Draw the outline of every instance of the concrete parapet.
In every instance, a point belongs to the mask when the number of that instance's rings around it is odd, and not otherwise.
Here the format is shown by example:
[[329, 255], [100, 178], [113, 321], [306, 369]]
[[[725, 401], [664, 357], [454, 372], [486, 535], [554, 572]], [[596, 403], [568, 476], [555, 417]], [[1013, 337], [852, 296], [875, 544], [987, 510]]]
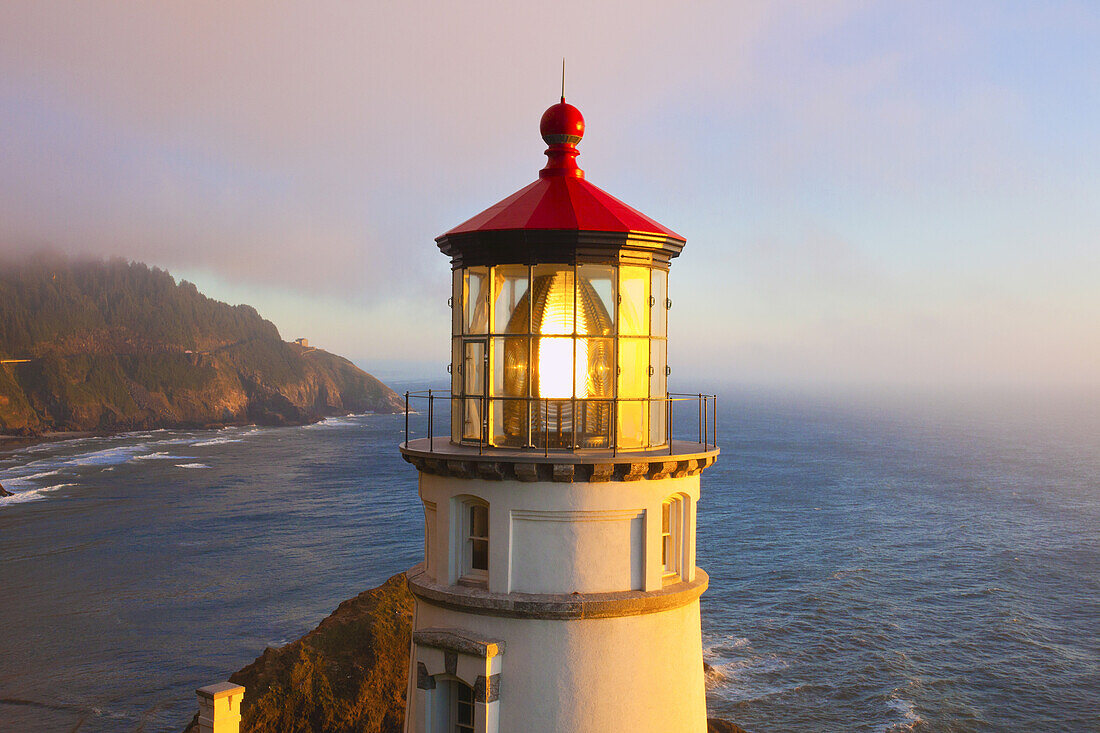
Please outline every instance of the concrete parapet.
[[245, 687], [227, 682], [222, 682], [196, 689], [199, 713], [197, 720], [197, 733], [238, 733], [241, 720], [241, 705], [245, 691]]

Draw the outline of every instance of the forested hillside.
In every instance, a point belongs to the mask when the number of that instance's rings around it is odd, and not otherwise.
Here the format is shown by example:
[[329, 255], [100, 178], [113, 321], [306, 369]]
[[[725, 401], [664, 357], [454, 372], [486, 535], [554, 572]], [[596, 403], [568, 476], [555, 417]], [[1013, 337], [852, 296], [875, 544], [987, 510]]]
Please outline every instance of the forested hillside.
[[318, 349], [307, 349], [283, 341], [275, 326], [247, 305], [231, 306], [202, 295], [191, 282], [176, 282], [167, 271], [121, 260], [72, 261], [58, 256], [41, 254], [28, 257], [0, 259], [0, 360], [7, 362], [0, 366], [0, 432], [26, 434], [63, 430], [110, 430], [194, 426], [247, 422], [274, 424], [306, 422], [327, 415], [364, 411], [397, 412], [401, 400], [389, 388], [345, 359]]

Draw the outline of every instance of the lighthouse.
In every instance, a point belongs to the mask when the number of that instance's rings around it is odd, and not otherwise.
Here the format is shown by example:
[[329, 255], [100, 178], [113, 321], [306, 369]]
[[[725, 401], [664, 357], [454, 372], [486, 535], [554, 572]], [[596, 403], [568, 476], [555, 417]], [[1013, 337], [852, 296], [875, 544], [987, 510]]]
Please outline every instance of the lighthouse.
[[[576, 161], [585, 123], [580, 111], [562, 99], [544, 112], [540, 126], [548, 160], [536, 181], [435, 239], [452, 263], [451, 394], [428, 397], [429, 437], [405, 440], [400, 453], [419, 471], [419, 494], [424, 510], [424, 560], [406, 573], [416, 601], [405, 724], [407, 733], [576, 733], [706, 731], [699, 597], [707, 587], [707, 574], [696, 566], [696, 518], [702, 471], [717, 459], [714, 397], [668, 394], [668, 280], [670, 263], [683, 249], [686, 239], [589, 183]], [[449, 406], [449, 424], [437, 425], [440, 398]]]

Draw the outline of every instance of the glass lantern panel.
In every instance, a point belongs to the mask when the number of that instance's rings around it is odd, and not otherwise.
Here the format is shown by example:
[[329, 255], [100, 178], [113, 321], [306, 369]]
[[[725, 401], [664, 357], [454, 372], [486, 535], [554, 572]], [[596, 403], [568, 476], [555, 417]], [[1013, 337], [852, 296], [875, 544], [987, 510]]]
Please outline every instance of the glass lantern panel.
[[667, 334], [667, 271], [655, 268], [652, 271], [652, 285], [651, 294], [652, 298], [651, 317], [651, 327], [650, 336], [664, 338]]
[[509, 337], [493, 337], [492, 342], [492, 352], [493, 376], [491, 394], [496, 397], [526, 397], [528, 393], [530, 374], [529, 368], [530, 358], [528, 350], [529, 338], [525, 336], [511, 336]]
[[529, 423], [527, 412], [528, 408], [528, 400], [517, 398], [515, 399], [496, 399], [492, 401], [492, 423], [493, 429], [492, 444], [496, 446], [509, 447], [523, 447], [529, 444], [527, 437], [527, 431]]
[[650, 417], [649, 422], [650, 430], [649, 445], [654, 446], [663, 445], [667, 444], [667, 401], [663, 398], [653, 398], [650, 402], [649, 408], [650, 412]]
[[487, 332], [488, 326], [488, 267], [473, 267], [465, 270], [465, 283], [463, 305], [463, 311], [465, 315], [465, 333], [482, 334]]
[[456, 398], [451, 398], [450, 404], [451, 439], [455, 442], [461, 442], [463, 435], [463, 400]]
[[628, 398], [647, 398], [649, 394], [649, 339], [641, 338], [621, 338], [618, 345], [619, 349], [618, 395], [619, 399]]
[[463, 439], [480, 441], [482, 438], [482, 398], [468, 398], [464, 400]]
[[532, 268], [532, 282], [531, 286], [533, 306], [531, 327], [534, 334], [553, 335], [572, 335], [574, 331], [574, 310], [575, 300], [573, 267], [568, 265], [538, 265]]
[[620, 266], [619, 310], [619, 335], [649, 336], [650, 291], [651, 277], [649, 268], [634, 266]]
[[573, 438], [573, 401], [568, 399], [537, 399], [531, 401], [530, 419], [531, 429], [531, 441], [537, 448], [566, 449], [571, 446]]
[[525, 334], [529, 332], [529, 301], [526, 297], [529, 287], [527, 265], [506, 265], [493, 268], [494, 319], [493, 333]]
[[578, 288], [577, 293], [577, 330], [578, 334], [602, 335], [607, 336], [614, 333], [614, 320], [616, 297], [616, 274], [614, 266], [583, 264], [577, 267]]
[[611, 418], [613, 406], [611, 401], [603, 400], [578, 400], [576, 404], [577, 416], [577, 446], [582, 449], [607, 448], [611, 447]]
[[533, 340], [532, 349], [535, 366], [533, 377], [534, 391], [535, 396], [552, 399], [571, 399], [574, 394], [574, 386], [579, 384], [583, 387], [586, 383], [586, 371], [578, 370], [574, 374], [574, 338], [566, 336], [561, 337], [537, 338]]
[[614, 396], [614, 340], [610, 338], [577, 338], [575, 350], [575, 362], [578, 370], [576, 395], [577, 399], [600, 398], [610, 398]]
[[451, 390], [453, 394], [461, 394], [463, 383], [463, 372], [464, 362], [461, 338], [453, 338], [452, 343], [451, 370]]
[[666, 348], [667, 342], [663, 339], [652, 339], [650, 343], [651, 367], [649, 394], [653, 397], [665, 397], [667, 381], [666, 372], [667, 361]]
[[664, 339], [651, 339], [650, 346], [652, 373], [650, 377], [650, 393], [651, 399], [649, 405], [650, 418], [649, 423], [650, 430], [649, 445], [661, 445], [666, 443], [667, 433], [667, 403], [664, 399], [667, 395], [667, 384], [666, 369], [667, 357], [666, 353], [667, 343]]
[[464, 270], [457, 269], [452, 271], [452, 297], [451, 301], [452, 317], [452, 335], [457, 336], [462, 333], [463, 319], [463, 296]]
[[463, 371], [464, 395], [484, 395], [485, 363], [485, 343], [481, 341], [465, 341], [464, 346]]
[[648, 414], [646, 401], [618, 401], [617, 406], [617, 432], [618, 448], [639, 448], [644, 447], [647, 436], [647, 420]]

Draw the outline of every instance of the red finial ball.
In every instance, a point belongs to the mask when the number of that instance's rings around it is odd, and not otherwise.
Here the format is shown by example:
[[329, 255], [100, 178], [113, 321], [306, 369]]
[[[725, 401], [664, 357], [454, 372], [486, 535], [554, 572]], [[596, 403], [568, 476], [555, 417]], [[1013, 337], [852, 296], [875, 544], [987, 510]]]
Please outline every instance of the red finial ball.
[[574, 145], [580, 141], [584, 132], [584, 120], [579, 110], [575, 107], [565, 102], [563, 97], [561, 102], [552, 106], [545, 111], [540, 122], [540, 134], [548, 145], [567, 143]]

